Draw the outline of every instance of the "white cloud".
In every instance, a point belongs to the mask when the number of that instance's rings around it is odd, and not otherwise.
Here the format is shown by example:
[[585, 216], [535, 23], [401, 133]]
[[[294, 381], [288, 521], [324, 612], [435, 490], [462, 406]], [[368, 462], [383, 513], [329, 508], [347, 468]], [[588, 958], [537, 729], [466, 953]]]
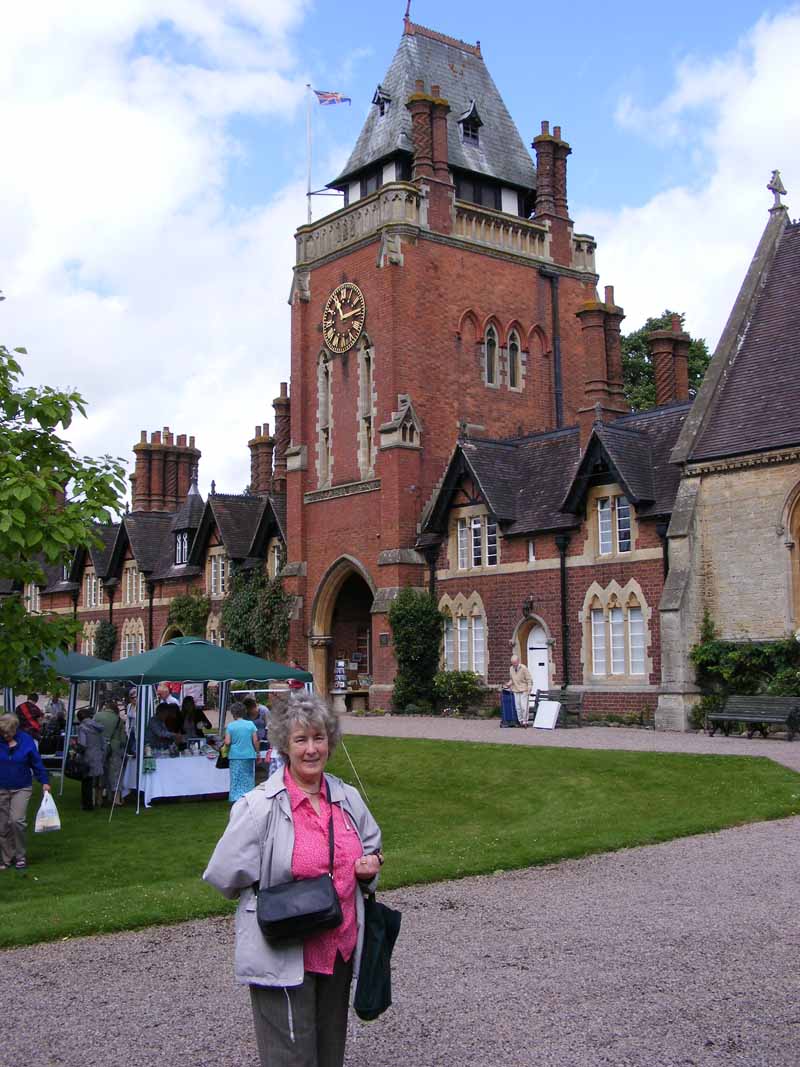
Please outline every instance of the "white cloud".
[[289, 311], [286, 303], [293, 252], [292, 222], [304, 218], [304, 192], [291, 173], [275, 184], [273, 196], [246, 213], [223, 201], [226, 168], [240, 150], [229, 134], [228, 120], [244, 115], [286, 121], [301, 103], [304, 83], [288, 40], [307, 10], [307, 0], [90, 0], [78, 0], [67, 7], [57, 0], [6, 11], [0, 41], [0, 92], [3, 96], [3, 165], [0, 169], [0, 228], [5, 240], [0, 284], [8, 300], [0, 306], [3, 342], [28, 346], [27, 381], [78, 387], [90, 402], [90, 420], [78, 420], [70, 434], [79, 450], [129, 456], [141, 429], [170, 428], [195, 435], [203, 454], [201, 481], [216, 479], [220, 488], [241, 490], [249, 478], [247, 443], [256, 422], [272, 420], [271, 401], [289, 370]]
[[579, 217], [598, 238], [598, 261], [604, 282], [612, 282], [628, 316], [625, 326], [634, 329], [666, 307], [687, 312], [687, 328], [696, 336], [705, 336], [712, 346], [716, 343], [767, 220], [772, 198], [765, 188], [773, 168], [779, 168], [789, 191], [788, 204], [800, 203], [800, 142], [795, 134], [800, 125], [800, 12], [795, 10], [759, 21], [731, 54], [718, 57], [689, 57], [677, 65], [674, 90], [652, 109], [642, 109], [628, 98], [620, 102], [616, 120], [630, 131], [657, 143], [673, 162], [676, 154], [684, 163], [685, 178], [680, 185], [664, 189], [644, 204], [624, 206], [611, 213], [581, 211]]

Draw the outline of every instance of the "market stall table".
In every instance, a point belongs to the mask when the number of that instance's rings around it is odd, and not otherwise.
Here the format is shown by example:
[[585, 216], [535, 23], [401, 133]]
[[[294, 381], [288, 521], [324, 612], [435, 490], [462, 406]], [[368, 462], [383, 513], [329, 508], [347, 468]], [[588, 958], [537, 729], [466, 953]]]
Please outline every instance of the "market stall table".
[[[205, 756], [187, 757], [159, 757], [153, 759], [154, 771], [142, 774], [142, 785], [145, 807], [149, 807], [152, 799], [162, 797], [190, 796], [228, 793], [230, 788], [230, 771], [215, 768], [216, 756], [212, 759]], [[123, 793], [136, 791], [136, 765], [134, 760], [128, 759], [123, 781]]]

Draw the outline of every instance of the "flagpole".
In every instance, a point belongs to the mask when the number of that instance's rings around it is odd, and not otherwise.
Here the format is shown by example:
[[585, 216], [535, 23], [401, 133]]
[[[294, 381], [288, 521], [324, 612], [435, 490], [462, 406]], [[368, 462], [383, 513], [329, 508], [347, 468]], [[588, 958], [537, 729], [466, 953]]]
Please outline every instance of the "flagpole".
[[312, 185], [311, 171], [312, 165], [312, 121], [311, 98], [311, 83], [306, 83], [307, 95], [306, 135], [307, 145], [307, 220], [309, 224], [312, 222], [312, 203], [311, 199]]

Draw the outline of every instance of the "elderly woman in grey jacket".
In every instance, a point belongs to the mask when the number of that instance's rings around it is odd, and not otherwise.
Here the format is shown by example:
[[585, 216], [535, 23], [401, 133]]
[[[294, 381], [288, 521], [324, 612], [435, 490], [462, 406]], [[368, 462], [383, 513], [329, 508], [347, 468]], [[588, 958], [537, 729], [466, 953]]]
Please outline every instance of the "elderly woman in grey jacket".
[[[235, 968], [237, 981], [249, 985], [257, 1039], [262, 1067], [339, 1067], [343, 1065], [350, 986], [359, 971], [364, 927], [363, 893], [374, 889], [382, 862], [380, 830], [357, 790], [323, 771], [340, 735], [338, 718], [318, 696], [292, 692], [271, 711], [269, 741], [288, 764], [234, 803], [228, 827], [217, 845], [203, 877], [228, 898], [237, 898]], [[334, 831], [334, 882], [342, 907], [343, 921], [334, 929], [320, 931], [300, 941], [273, 943], [265, 939], [256, 918], [256, 889], [323, 875], [329, 870], [328, 824], [332, 816]]]

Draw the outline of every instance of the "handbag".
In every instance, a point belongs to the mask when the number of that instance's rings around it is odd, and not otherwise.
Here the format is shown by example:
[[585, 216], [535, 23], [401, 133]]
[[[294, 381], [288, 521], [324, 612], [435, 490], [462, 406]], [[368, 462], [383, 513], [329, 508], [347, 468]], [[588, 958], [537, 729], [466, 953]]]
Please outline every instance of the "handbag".
[[340, 901], [333, 881], [334, 847], [333, 813], [330, 798], [330, 788], [326, 781], [327, 799], [331, 809], [328, 828], [329, 846], [329, 872], [316, 878], [295, 880], [264, 888], [255, 887], [257, 894], [257, 921], [266, 938], [272, 942], [301, 939], [320, 930], [330, 929], [340, 925], [343, 919]]
[[218, 756], [215, 765], [217, 769], [229, 769], [230, 763], [228, 753], [228, 746], [222, 745]]
[[64, 771], [65, 776], [70, 779], [81, 781], [88, 776], [88, 767], [84, 754], [71, 749], [67, 756]]
[[392, 1003], [391, 990], [391, 956], [401, 925], [401, 913], [376, 901], [374, 893], [369, 893], [364, 899], [364, 936], [360, 968], [353, 1005], [357, 1016], [364, 1021], [371, 1021], [379, 1017]]

